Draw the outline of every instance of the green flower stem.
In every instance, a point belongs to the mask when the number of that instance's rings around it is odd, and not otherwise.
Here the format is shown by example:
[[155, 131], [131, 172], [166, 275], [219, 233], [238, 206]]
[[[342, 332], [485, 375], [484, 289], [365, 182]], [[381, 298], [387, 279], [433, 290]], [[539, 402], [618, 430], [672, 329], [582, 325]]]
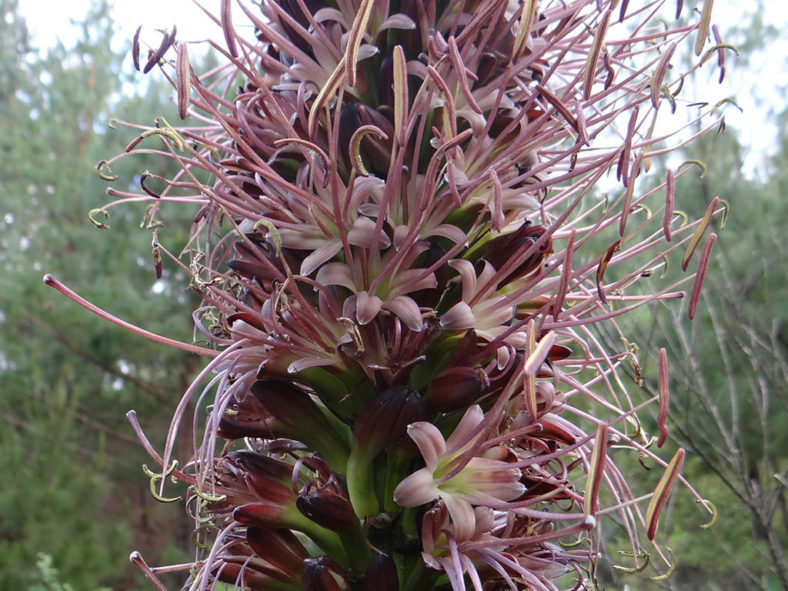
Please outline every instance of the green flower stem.
[[337, 533], [332, 531], [317, 524], [302, 514], [293, 506], [283, 517], [281, 525], [282, 527], [299, 531], [305, 534], [329, 556], [344, 568], [348, 568], [351, 564], [342, 539]]
[[377, 450], [359, 445], [355, 440], [348, 459], [346, 478], [349, 498], [357, 516], [362, 519], [369, 515], [377, 515], [380, 511], [380, 505], [376, 494], [374, 460], [377, 454]]
[[349, 562], [350, 568], [359, 573], [365, 572], [369, 561], [371, 552], [364, 531], [359, 524], [359, 527], [344, 531], [337, 532], [344, 546]]
[[417, 518], [417, 508], [402, 508], [401, 518], [402, 520], [402, 532], [407, 538], [420, 539]]
[[416, 365], [413, 369], [410, 376], [408, 385], [412, 390], [424, 392], [429, 384], [451, 360], [462, 338], [464, 333], [449, 332], [445, 331], [433, 342], [429, 345], [425, 351], [426, 362]]
[[320, 400], [335, 416], [344, 421], [352, 422], [368, 399], [374, 396], [374, 388], [361, 376], [357, 376], [355, 372], [345, 371], [342, 375], [338, 376], [322, 368], [312, 366], [297, 373], [298, 379], [311, 387]]
[[403, 561], [405, 568], [399, 572], [400, 580], [405, 582], [400, 586], [401, 591], [430, 591], [434, 588], [436, 580], [441, 573], [438, 571], [428, 568], [424, 563], [420, 555], [410, 557], [409, 555], [408, 560]]
[[394, 490], [399, 483], [409, 474], [409, 469], [412, 461], [412, 457], [391, 453], [386, 457], [386, 468], [383, 498], [383, 510], [389, 512], [396, 512], [402, 508], [394, 501]]
[[[347, 437], [338, 430], [324, 430], [323, 432], [312, 434], [312, 436], [303, 436], [301, 440], [313, 449], [319, 450], [320, 454], [331, 467], [339, 470], [347, 464], [350, 450], [350, 447], [347, 441]], [[350, 431], [347, 426], [342, 425], [345, 431]]]
[[[352, 429], [344, 422], [320, 400], [318, 400], [317, 404], [325, 416], [328, 421], [333, 427], [336, 433], [336, 436], [345, 450], [345, 455], [349, 454], [353, 438]], [[345, 465], [347, 458], [340, 464], [336, 465], [337, 467]]]

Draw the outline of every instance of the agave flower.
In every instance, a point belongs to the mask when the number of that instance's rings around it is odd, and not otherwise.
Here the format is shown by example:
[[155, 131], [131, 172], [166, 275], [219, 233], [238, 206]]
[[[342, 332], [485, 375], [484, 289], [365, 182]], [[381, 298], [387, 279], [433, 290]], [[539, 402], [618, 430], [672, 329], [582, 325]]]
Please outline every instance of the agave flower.
[[[700, 21], [669, 28], [664, 0], [608, 1], [414, 0], [264, 0], [258, 4], [222, 0], [216, 18], [225, 42], [209, 42], [224, 64], [201, 76], [190, 65], [188, 44], [169, 31], [144, 63], [135, 37], [133, 60], [145, 73], [158, 65], [176, 88], [181, 127], [159, 118], [151, 128], [126, 124], [138, 134], [121, 157], [153, 153], [181, 167], [172, 179], [144, 173], [139, 191], [108, 189], [115, 201], [90, 213], [95, 224], [117, 202], [150, 200], [150, 221], [162, 202], [197, 208], [186, 263], [169, 252], [160, 229], [154, 251], [157, 274], [175, 265], [189, 271], [203, 301], [193, 316], [209, 347], [181, 343], [123, 324], [141, 334], [211, 358], [178, 405], [162, 454], [155, 450], [135, 423], [137, 434], [162, 472], [150, 473], [157, 496], [164, 499], [165, 474], [190, 484], [190, 509], [200, 532], [216, 531], [189, 569], [185, 587], [205, 589], [221, 581], [255, 589], [454, 588], [555, 589], [562, 574], [575, 572], [582, 587], [598, 555], [597, 519], [615, 512], [631, 537], [631, 556], [641, 556], [640, 526], [653, 540], [661, 508], [679, 474], [683, 452], [667, 463], [652, 452], [638, 414], [646, 404], [627, 392], [617, 375], [623, 363], [635, 362], [632, 349], [605, 351], [596, 330], [618, 331], [615, 317], [658, 299], [680, 298], [691, 275], [652, 294], [638, 291], [641, 277], [651, 274], [682, 245], [684, 270], [722, 204], [714, 199], [703, 219], [678, 226], [673, 182], [691, 167], [671, 171], [657, 189], [643, 191], [639, 185], [651, 159], [669, 151], [671, 134], [657, 135], [656, 114], [694, 101], [681, 95], [683, 79], [727, 45], [712, 46], [695, 65], [680, 73], [675, 49], [695, 35], [695, 55], [701, 55], [709, 31], [711, 2], [705, 2]], [[655, 493], [640, 497], [607, 453], [611, 440], [668, 468]], [[211, 401], [195, 453], [177, 470], [172, 457], [185, 409], [196, 398]], [[693, 316], [715, 233], [706, 240], [689, 300]], [[660, 444], [666, 436], [667, 388], [659, 388]], [[47, 282], [99, 314], [109, 316], [49, 276]], [[254, 25], [254, 37], [236, 31], [233, 10]], [[558, 542], [575, 542], [589, 535], [594, 550], [566, 550]], [[172, 566], [151, 568], [134, 555], [151, 580]], [[145, 183], [153, 175], [167, 187], [158, 194]], [[97, 168], [110, 181], [112, 158]]]
[[473, 451], [474, 443], [484, 438], [484, 431], [477, 431], [485, 417], [480, 406], [475, 405], [468, 409], [448, 440], [444, 440], [440, 430], [431, 423], [419, 421], [408, 426], [408, 433], [418, 446], [426, 465], [403, 480], [394, 491], [394, 501], [404, 507], [414, 507], [427, 504], [439, 498], [443, 501], [451, 515], [456, 537], [462, 540], [470, 537], [475, 529], [474, 504], [479, 505], [489, 498], [509, 501], [522, 495], [526, 488], [520, 481], [520, 470], [497, 457], [509, 455], [505, 447], [490, 448], [481, 456], [472, 457], [466, 460], [462, 457]]

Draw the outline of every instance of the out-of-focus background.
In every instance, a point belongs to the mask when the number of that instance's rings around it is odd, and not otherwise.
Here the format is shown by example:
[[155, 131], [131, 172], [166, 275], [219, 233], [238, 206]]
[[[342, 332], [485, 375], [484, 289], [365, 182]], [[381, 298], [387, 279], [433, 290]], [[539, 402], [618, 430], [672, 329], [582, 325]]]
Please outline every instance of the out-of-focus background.
[[[42, 274], [50, 272], [103, 308], [146, 329], [187, 341], [192, 339], [188, 277], [169, 264], [157, 281], [151, 255], [151, 228], [141, 227], [144, 210], [130, 206], [113, 210], [109, 231], [97, 230], [86, 215], [106, 202], [106, 183], [95, 174], [96, 163], [123, 150], [133, 134], [109, 127], [112, 118], [152, 125], [156, 115], [177, 119], [169, 87], [157, 71], [145, 76], [131, 69], [130, 38], [138, 25], [157, 44], [156, 29], [177, 23], [181, 39], [221, 38], [221, 31], [187, 0], [90, 1], [0, 0], [0, 349], [0, 589], [47, 591], [150, 588], [126, 557], [135, 548], [152, 564], [189, 561], [193, 525], [180, 504], [162, 505], [152, 497], [141, 467], [147, 460], [123, 415], [133, 408], [156, 446], [161, 447], [171, 412], [202, 362], [190, 355], [148, 342], [92, 315], [41, 284]], [[660, 346], [669, 349], [672, 377], [672, 434], [690, 451], [684, 473], [719, 511], [716, 523], [705, 532], [697, 527], [705, 520], [686, 493], [675, 494], [661, 535], [677, 559], [675, 574], [664, 582], [626, 571], [633, 559], [622, 554], [616, 565], [599, 562], [600, 584], [609, 589], [788, 589], [785, 552], [788, 535], [788, 251], [786, 237], [788, 186], [788, 65], [782, 1], [747, 4], [717, 1], [716, 18], [725, 41], [738, 46], [740, 57], [729, 54], [725, 82], [719, 86], [712, 59], [702, 71], [711, 102], [732, 95], [743, 110], [724, 104], [725, 123], [681, 154], [681, 159], [701, 159], [708, 169], [702, 178], [684, 176], [677, 188], [677, 208], [697, 217], [716, 194], [730, 203], [730, 215], [718, 241], [700, 313], [690, 325], [681, 306], [654, 308], [630, 320], [626, 329], [642, 370], [644, 395], [656, 387], [655, 356]], [[190, 214], [162, 207], [159, 237], [175, 252], [186, 243]], [[141, 171], [162, 165], [139, 158], [112, 166], [119, 185], [138, 186]], [[194, 52], [195, 70], [208, 59]]]

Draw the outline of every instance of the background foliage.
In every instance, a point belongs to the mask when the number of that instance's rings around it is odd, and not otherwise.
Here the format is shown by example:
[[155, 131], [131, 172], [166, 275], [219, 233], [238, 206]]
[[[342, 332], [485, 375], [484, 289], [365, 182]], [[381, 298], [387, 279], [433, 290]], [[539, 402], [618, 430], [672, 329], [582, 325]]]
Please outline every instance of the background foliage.
[[[0, 0], [0, 140], [0, 459], [0, 470], [6, 483], [0, 496], [0, 589], [145, 589], [145, 582], [127, 563], [128, 552], [137, 547], [150, 563], [173, 562], [189, 551], [191, 532], [180, 505], [162, 507], [151, 498], [140, 465], [146, 460], [125, 421], [124, 413], [134, 407], [148, 433], [164, 434], [170, 409], [190, 381], [196, 365], [192, 356], [147, 342], [93, 316], [41, 285], [41, 275], [48, 271], [102, 307], [135, 324], [183, 340], [191, 340], [187, 279], [169, 266], [157, 282], [151, 256], [151, 229], [139, 226], [143, 211], [128, 208], [113, 215], [111, 232], [100, 232], [88, 221], [87, 212], [105, 202], [104, 186], [93, 170], [97, 161], [121, 151], [130, 138], [109, 128], [111, 117], [152, 124], [156, 115], [175, 118], [167, 87], [151, 76], [143, 86], [125, 75], [124, 58], [110, 49], [113, 26], [105, 3], [97, 3], [85, 18], [79, 42], [71, 48], [59, 44], [43, 53], [31, 46], [16, 0]], [[684, 177], [677, 186], [677, 207], [697, 216], [716, 194], [731, 203], [729, 220], [717, 244], [701, 310], [692, 325], [678, 324], [681, 308], [654, 309], [636, 318], [626, 332], [636, 335], [644, 389], [656, 387], [656, 353], [666, 346], [672, 360], [673, 434], [694, 453], [684, 472], [718, 508], [718, 522], [706, 533], [691, 530], [698, 513], [678, 494], [672, 506], [674, 528], [668, 543], [680, 559], [675, 576], [658, 583], [601, 564], [600, 575], [606, 588], [788, 589], [785, 553], [788, 525], [785, 491], [788, 476], [788, 294], [785, 196], [788, 192], [788, 114], [778, 118], [780, 139], [765, 167], [765, 180], [754, 180], [742, 172], [744, 151], [732, 129], [702, 138], [685, 157], [703, 160], [709, 169], [703, 179]], [[159, 237], [174, 252], [185, 242], [188, 223], [161, 209]], [[770, 35], [756, 15], [735, 41], [752, 52], [760, 47]], [[132, 185], [147, 163], [125, 161], [113, 172]]]

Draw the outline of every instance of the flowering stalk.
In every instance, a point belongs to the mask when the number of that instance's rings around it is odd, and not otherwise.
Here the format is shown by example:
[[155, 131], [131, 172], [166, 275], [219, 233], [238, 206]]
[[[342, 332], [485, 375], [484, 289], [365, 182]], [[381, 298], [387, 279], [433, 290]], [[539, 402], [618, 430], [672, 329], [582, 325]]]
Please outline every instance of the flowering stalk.
[[[605, 351], [595, 333], [602, 326], [617, 332], [616, 317], [658, 299], [681, 298], [691, 275], [648, 295], [639, 290], [639, 279], [660, 270], [674, 250], [685, 248], [684, 269], [722, 203], [715, 200], [703, 220], [680, 224], [673, 184], [692, 167], [681, 166], [651, 190], [641, 182], [653, 158], [669, 152], [672, 132], [691, 128], [704, 114], [664, 135], [656, 115], [683, 104], [682, 79], [729, 45], [712, 46], [689, 71], [679, 72], [676, 48], [693, 40], [700, 56], [710, 27], [706, 9], [699, 22], [664, 27], [665, 2], [454, 0], [263, 0], [259, 6], [224, 0], [217, 20], [225, 43], [208, 42], [225, 64], [199, 77], [190, 66], [186, 43], [169, 32], [147, 58], [146, 71], [158, 64], [176, 88], [179, 113], [190, 125], [175, 127], [161, 117], [129, 144], [126, 154], [157, 154], [181, 168], [159, 194], [142, 184], [141, 193], [110, 188], [114, 203], [149, 200], [152, 218], [162, 202], [198, 205], [186, 264], [168, 252], [160, 230], [156, 264], [187, 269], [203, 302], [194, 315], [199, 333], [212, 342], [211, 383], [200, 396], [214, 398], [199, 447], [176, 475], [192, 484], [196, 521], [220, 532], [196, 561], [185, 587], [204, 589], [221, 580], [252, 589], [427, 589], [447, 584], [454, 588], [555, 589], [568, 572], [583, 586], [599, 557], [596, 517], [615, 512], [631, 537], [631, 556], [641, 556], [643, 523], [650, 540], [681, 463], [664, 461], [649, 450], [651, 440], [636, 415], [643, 409], [617, 376], [622, 363], [636, 363], [632, 350]], [[613, 441], [669, 468], [655, 496], [636, 497], [607, 451]], [[138, 432], [159, 466], [169, 466], [179, 425], [203, 375], [183, 397], [161, 455]], [[692, 315], [715, 235], [710, 234], [693, 287]], [[254, 27], [254, 39], [238, 34], [231, 11], [239, 11]], [[114, 158], [97, 168], [108, 179]], [[660, 415], [667, 410], [667, 391], [659, 400]], [[592, 546], [563, 544], [589, 538]], [[135, 42], [134, 64], [143, 63]], [[660, 444], [667, 434], [660, 419]]]

